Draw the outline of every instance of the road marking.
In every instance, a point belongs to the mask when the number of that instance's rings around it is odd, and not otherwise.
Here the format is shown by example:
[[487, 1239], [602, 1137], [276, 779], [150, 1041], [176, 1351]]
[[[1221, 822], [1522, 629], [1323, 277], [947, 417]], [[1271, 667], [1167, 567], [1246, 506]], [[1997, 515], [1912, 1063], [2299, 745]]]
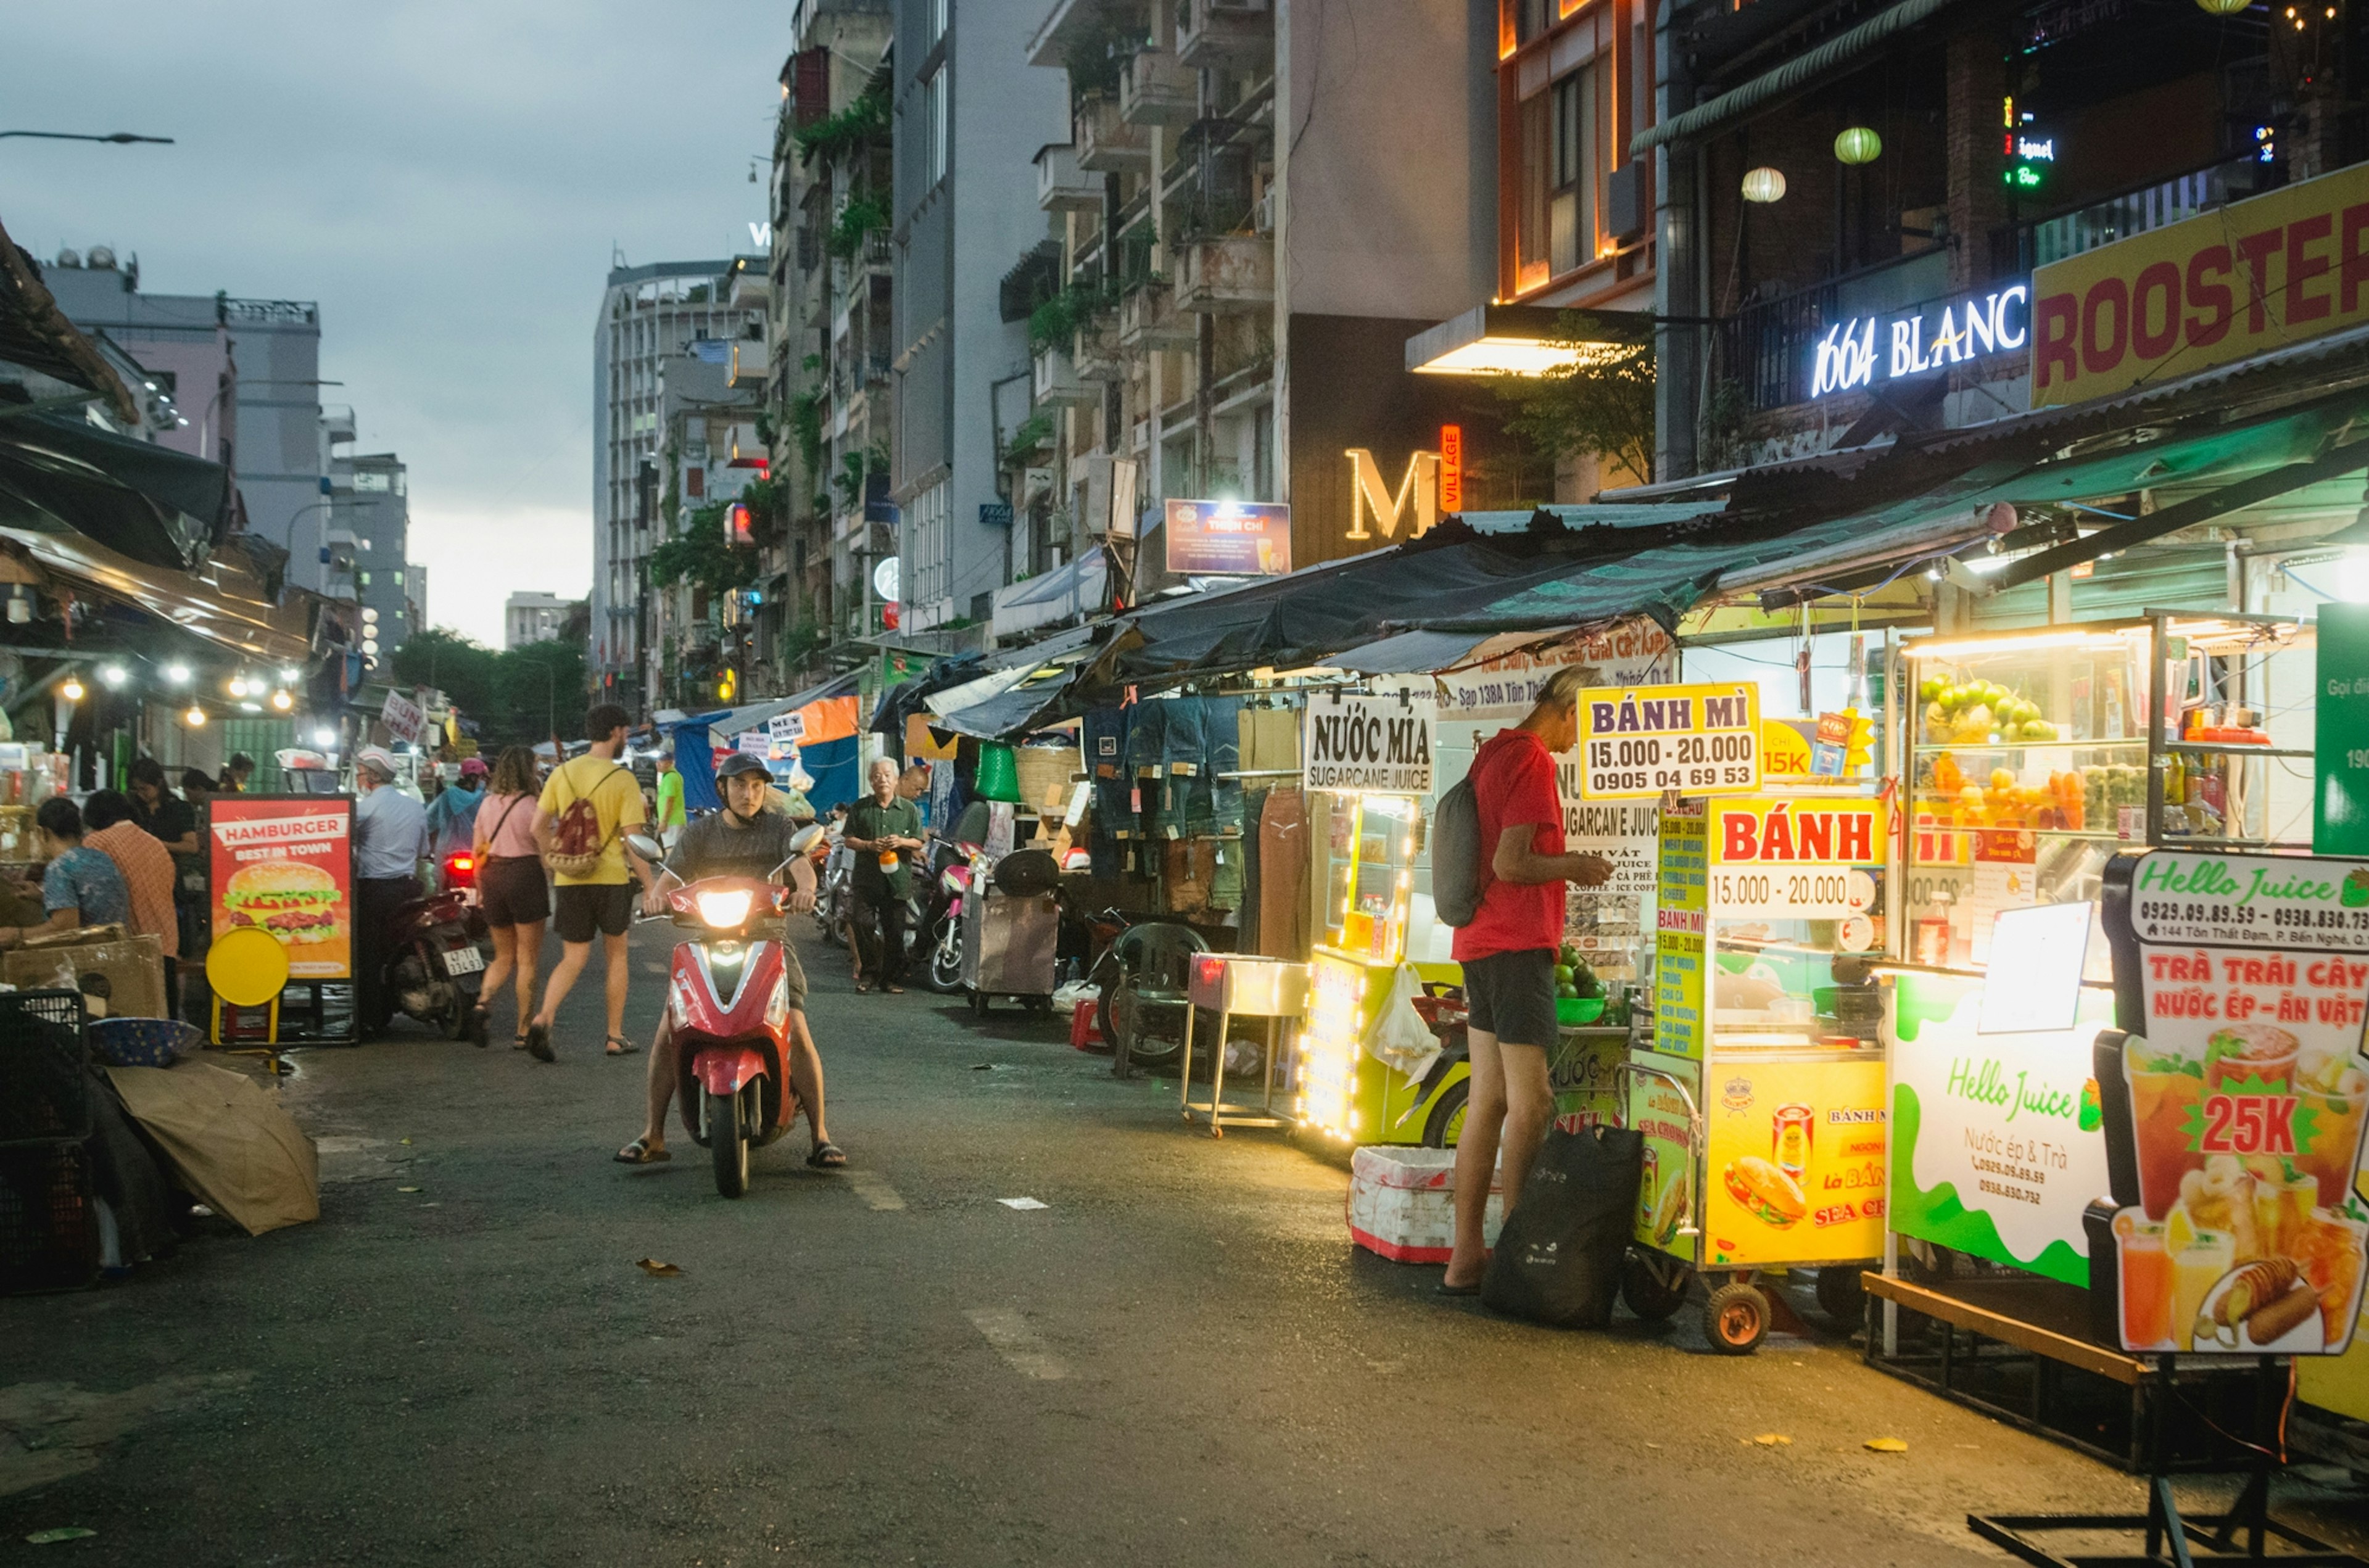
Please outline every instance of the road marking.
[[646, 973], [661, 976], [669, 973], [670, 965], [667, 961], [646, 960], [643, 966]]
[[846, 1176], [847, 1185], [870, 1208], [880, 1211], [903, 1210], [907, 1207], [904, 1199], [892, 1186], [876, 1173], [866, 1171], [850, 1171]]
[[976, 1309], [966, 1314], [1007, 1364], [1024, 1376], [1042, 1380], [1059, 1379], [1068, 1376], [1063, 1363], [1047, 1350], [1040, 1337], [1027, 1325], [1019, 1310], [1010, 1309]]

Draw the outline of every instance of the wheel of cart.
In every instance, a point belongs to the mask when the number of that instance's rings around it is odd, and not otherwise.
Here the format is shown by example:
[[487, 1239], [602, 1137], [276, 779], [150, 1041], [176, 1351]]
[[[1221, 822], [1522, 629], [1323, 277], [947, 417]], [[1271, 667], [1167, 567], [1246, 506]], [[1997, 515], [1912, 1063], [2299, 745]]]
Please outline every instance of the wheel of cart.
[[1768, 1330], [1774, 1310], [1768, 1294], [1753, 1280], [1752, 1271], [1738, 1271], [1711, 1290], [1705, 1303], [1703, 1327], [1713, 1352], [1730, 1356], [1748, 1355], [1757, 1350]]
[[1642, 1321], [1664, 1322], [1675, 1315], [1683, 1305], [1694, 1275], [1691, 1266], [1655, 1249], [1632, 1245], [1624, 1259], [1620, 1290], [1623, 1302]]

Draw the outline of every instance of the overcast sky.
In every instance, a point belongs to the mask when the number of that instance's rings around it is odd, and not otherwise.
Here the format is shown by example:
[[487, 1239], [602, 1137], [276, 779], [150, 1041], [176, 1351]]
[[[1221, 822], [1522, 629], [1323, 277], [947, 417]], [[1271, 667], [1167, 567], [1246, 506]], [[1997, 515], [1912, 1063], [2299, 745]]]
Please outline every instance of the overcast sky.
[[39, 258], [103, 243], [140, 259], [143, 292], [317, 300], [321, 310], [324, 397], [353, 406], [362, 451], [395, 450], [409, 465], [413, 557], [429, 567], [429, 619], [498, 646], [502, 599], [515, 589], [584, 594], [590, 573], [591, 338], [612, 243], [631, 264], [745, 253], [766, 189], [747, 179], [751, 157], [768, 152], [791, 6], [675, 0], [662, 6], [610, 0], [237, 1], [233, 4], [6, 0], [0, 28], [0, 128], [176, 136], [170, 148], [0, 140], [0, 223]]

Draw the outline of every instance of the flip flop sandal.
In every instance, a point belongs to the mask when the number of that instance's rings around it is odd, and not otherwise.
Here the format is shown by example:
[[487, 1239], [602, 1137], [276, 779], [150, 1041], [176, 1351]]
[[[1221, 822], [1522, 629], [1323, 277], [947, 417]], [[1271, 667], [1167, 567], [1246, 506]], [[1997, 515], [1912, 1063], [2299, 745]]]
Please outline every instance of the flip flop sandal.
[[530, 1024], [525, 1036], [525, 1049], [538, 1060], [548, 1063], [556, 1060], [550, 1040], [550, 1033], [547, 1025], [538, 1022]]
[[662, 1147], [653, 1150], [646, 1139], [638, 1137], [612, 1158], [616, 1162], [632, 1165], [643, 1165], [669, 1162], [672, 1157], [670, 1150]]
[[1435, 1294], [1445, 1297], [1459, 1298], [1476, 1297], [1481, 1293], [1482, 1286], [1478, 1284], [1460, 1286], [1452, 1286], [1443, 1282], [1435, 1286]]
[[513, 1045], [513, 1049], [519, 1051], [524, 1051], [528, 1049], [528, 1036], [526, 1033], [521, 1032], [514, 1036]]
[[833, 1170], [844, 1168], [848, 1162], [844, 1152], [832, 1143], [827, 1142], [816, 1146], [805, 1162], [809, 1167], [823, 1170]]
[[635, 1043], [618, 1036], [612, 1035], [606, 1037], [606, 1054], [612, 1057], [636, 1053], [639, 1047]]

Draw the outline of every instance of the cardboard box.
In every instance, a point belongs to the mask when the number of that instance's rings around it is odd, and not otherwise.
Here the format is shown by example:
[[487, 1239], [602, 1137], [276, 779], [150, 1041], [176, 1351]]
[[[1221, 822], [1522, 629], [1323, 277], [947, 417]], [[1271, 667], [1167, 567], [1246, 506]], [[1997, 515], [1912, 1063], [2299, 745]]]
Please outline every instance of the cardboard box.
[[160, 938], [153, 935], [125, 936], [119, 934], [106, 940], [63, 941], [14, 949], [0, 955], [0, 980], [21, 990], [80, 990], [83, 976], [96, 974], [106, 978], [109, 994], [104, 1006], [107, 1016], [168, 1017]]
[[[1454, 1239], [1453, 1202], [1456, 1150], [1420, 1147], [1367, 1146], [1354, 1151], [1346, 1217], [1354, 1242], [1391, 1261], [1439, 1265], [1449, 1259]], [[1493, 1244], [1503, 1223], [1502, 1190], [1494, 1175], [1484, 1222], [1484, 1244]]]

